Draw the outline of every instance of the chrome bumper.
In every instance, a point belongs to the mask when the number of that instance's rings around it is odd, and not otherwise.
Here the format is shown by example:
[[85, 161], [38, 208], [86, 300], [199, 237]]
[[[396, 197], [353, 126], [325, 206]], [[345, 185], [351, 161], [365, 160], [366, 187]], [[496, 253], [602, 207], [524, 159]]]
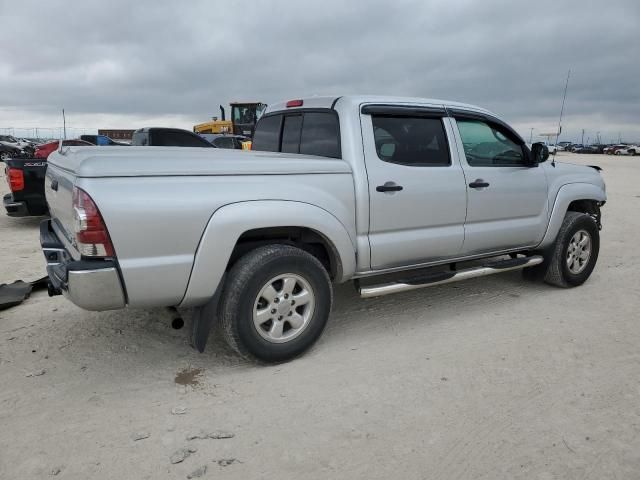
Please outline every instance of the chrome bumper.
[[49, 288], [50, 295], [61, 293], [77, 306], [87, 310], [98, 311], [124, 308], [127, 305], [123, 288], [115, 261], [109, 260], [73, 260], [68, 252], [51, 227], [51, 220], [44, 220], [40, 226], [40, 238], [41, 246], [47, 262], [47, 271], [50, 283]]

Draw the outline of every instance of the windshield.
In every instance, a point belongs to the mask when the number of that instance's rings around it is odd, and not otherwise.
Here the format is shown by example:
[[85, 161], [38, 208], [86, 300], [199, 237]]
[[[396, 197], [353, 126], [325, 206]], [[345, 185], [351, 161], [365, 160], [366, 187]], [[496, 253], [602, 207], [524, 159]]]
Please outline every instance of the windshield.
[[232, 112], [233, 122], [239, 124], [251, 124], [256, 122], [256, 112], [255, 105], [235, 105]]

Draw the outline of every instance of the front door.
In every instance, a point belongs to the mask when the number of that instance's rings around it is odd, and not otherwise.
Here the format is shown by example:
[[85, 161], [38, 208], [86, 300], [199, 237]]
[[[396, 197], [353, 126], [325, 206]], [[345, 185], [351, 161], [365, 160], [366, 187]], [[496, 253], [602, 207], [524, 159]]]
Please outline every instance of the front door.
[[457, 157], [456, 149], [450, 147], [448, 140], [452, 135], [452, 127], [443, 110], [378, 106], [364, 106], [361, 118], [370, 203], [369, 238], [371, 253], [371, 268], [375, 270], [406, 265], [412, 265], [457, 255], [461, 250], [464, 238], [464, 224], [466, 209], [466, 196], [464, 175]]
[[458, 150], [465, 153], [461, 161], [466, 179], [468, 204], [465, 226], [465, 238], [462, 253], [468, 255], [537, 245], [544, 236], [548, 219], [548, 187], [544, 170], [529, 163], [526, 147], [515, 133], [506, 126], [488, 119], [462, 116], [456, 116]]

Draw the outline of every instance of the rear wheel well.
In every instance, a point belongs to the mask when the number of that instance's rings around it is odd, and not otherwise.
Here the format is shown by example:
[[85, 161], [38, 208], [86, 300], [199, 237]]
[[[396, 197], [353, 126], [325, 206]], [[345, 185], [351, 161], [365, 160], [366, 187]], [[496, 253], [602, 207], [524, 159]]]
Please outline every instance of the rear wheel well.
[[270, 244], [284, 244], [294, 246], [306, 251], [318, 259], [323, 265], [332, 279], [339, 278], [342, 274], [342, 268], [337, 251], [334, 246], [325, 236], [314, 230], [304, 227], [271, 227], [250, 230], [243, 233], [237, 241], [227, 266], [227, 271], [235, 264], [237, 260], [250, 251], [258, 247]]
[[595, 200], [582, 199], [584, 200], [575, 200], [569, 204], [567, 210], [570, 211], [584, 213], [589, 215], [595, 220], [597, 224], [599, 229], [601, 228], [601, 214], [600, 207], [605, 203]]

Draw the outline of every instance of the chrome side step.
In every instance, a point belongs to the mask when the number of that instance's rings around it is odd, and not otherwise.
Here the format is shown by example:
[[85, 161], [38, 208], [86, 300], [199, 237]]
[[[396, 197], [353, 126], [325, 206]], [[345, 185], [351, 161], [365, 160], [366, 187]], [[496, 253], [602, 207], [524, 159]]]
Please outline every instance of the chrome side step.
[[368, 298], [380, 296], [432, 286], [455, 282], [488, 275], [534, 266], [543, 263], [543, 256], [535, 255], [529, 257], [519, 258], [490, 262], [480, 266], [456, 271], [455, 270], [449, 271], [432, 273], [420, 276], [416, 276], [406, 280], [378, 285], [359, 287], [359, 293], [362, 298]]

